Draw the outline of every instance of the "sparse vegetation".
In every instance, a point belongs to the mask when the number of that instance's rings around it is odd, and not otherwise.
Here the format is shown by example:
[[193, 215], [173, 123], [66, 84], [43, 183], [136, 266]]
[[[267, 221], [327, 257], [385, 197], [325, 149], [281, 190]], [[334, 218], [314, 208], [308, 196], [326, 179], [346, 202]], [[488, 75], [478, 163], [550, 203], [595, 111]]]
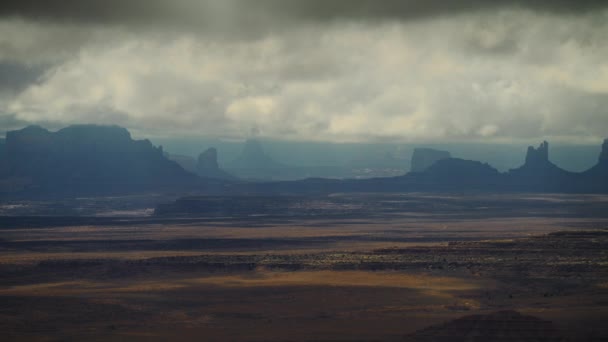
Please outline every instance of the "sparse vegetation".
[[[0, 316], [0, 328], [11, 338], [36, 339], [46, 337], [73, 339], [99, 338], [103, 340], [169, 338], [178, 328], [186, 340], [206, 336], [213, 340], [292, 340], [296, 330], [303, 341], [335, 336], [347, 340], [365, 339], [398, 340], [425, 327], [470, 314], [484, 314], [511, 308], [555, 323], [559, 334], [574, 336], [608, 336], [602, 319], [608, 312], [608, 223], [601, 209], [606, 200], [601, 196], [585, 197], [585, 210], [577, 217], [579, 197], [556, 195], [522, 195], [518, 203], [516, 195], [485, 196], [403, 195], [364, 195], [332, 196], [346, 207], [360, 207], [340, 216], [331, 215], [206, 218], [175, 216], [104, 217], [95, 223], [83, 217], [28, 218], [26, 227], [17, 223], [26, 221], [6, 219], [0, 233]], [[485, 210], [477, 210], [480, 202], [486, 202]], [[364, 203], [388, 203], [369, 207]], [[434, 205], [425, 211], [425, 203]]]

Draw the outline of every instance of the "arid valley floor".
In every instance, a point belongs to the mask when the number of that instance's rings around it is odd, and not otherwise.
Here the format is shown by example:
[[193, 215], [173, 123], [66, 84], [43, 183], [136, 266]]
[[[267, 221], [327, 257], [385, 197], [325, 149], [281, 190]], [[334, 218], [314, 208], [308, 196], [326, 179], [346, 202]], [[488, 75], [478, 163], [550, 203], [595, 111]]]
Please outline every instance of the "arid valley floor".
[[608, 196], [527, 194], [490, 195], [484, 194], [341, 194], [297, 202], [296, 211], [228, 216], [213, 215], [153, 214], [151, 208], [122, 205], [118, 208], [106, 208], [104, 199], [82, 201], [100, 204], [98, 213], [89, 206], [84, 216], [62, 215], [58, 208], [74, 204], [16, 202], [5, 205], [0, 220], [0, 329], [4, 341], [140, 340], [265, 341], [447, 341], [472, 330], [464, 324], [448, 326], [444, 323], [467, 316], [513, 311], [540, 319], [511, 334], [541, 334], [548, 341], [608, 340]]

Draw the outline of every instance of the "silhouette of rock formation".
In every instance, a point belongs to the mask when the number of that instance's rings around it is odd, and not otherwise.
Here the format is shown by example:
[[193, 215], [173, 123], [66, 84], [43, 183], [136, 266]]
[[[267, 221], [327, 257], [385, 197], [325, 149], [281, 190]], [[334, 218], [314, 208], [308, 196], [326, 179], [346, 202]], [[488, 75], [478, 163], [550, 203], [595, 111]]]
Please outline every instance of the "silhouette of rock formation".
[[608, 191], [608, 139], [605, 139], [602, 145], [602, 148], [598, 160], [597, 164], [590, 169], [584, 172], [582, 175], [587, 182], [585, 184], [587, 189], [592, 191], [595, 189]]
[[[352, 169], [341, 166], [333, 166], [317, 165], [313, 166], [293, 165], [285, 164], [277, 161], [266, 153], [261, 142], [254, 139], [250, 139], [245, 142], [241, 151], [237, 158], [223, 165], [222, 168], [238, 178], [257, 181], [289, 181], [300, 180], [313, 177], [318, 177], [339, 178], [346, 173], [352, 174]], [[294, 154], [298, 152], [294, 151]]]
[[545, 165], [549, 162], [548, 142], [544, 140], [536, 150], [533, 146], [529, 146], [527, 152], [525, 160], [525, 164], [531, 167]]
[[5, 177], [7, 176], [8, 170], [6, 159], [5, 139], [0, 139], [0, 178]]
[[524, 165], [518, 168], [509, 171], [508, 176], [511, 185], [522, 190], [533, 191], [551, 191], [551, 189], [567, 188], [572, 186], [577, 182], [575, 173], [568, 172], [558, 167], [549, 160], [549, 145], [545, 140], [538, 148], [528, 147]]
[[[133, 140], [126, 129], [114, 126], [78, 125], [51, 132], [38, 126], [29, 126], [21, 130], [8, 132], [4, 146], [0, 145], [0, 193], [10, 188], [10, 192], [35, 190], [41, 193], [59, 195], [63, 192], [74, 193], [144, 191], [160, 189], [189, 189], [193, 185], [199, 186], [199, 190], [210, 193], [232, 194], [249, 193], [297, 193], [434, 191], [506, 191], [608, 193], [608, 139], [603, 142], [602, 149], [595, 166], [584, 172], [578, 173], [565, 171], [549, 161], [549, 144], [544, 142], [537, 148], [529, 147], [523, 166], [502, 174], [489, 165], [479, 162], [453, 158], [441, 159], [422, 172], [412, 172], [403, 176], [360, 180], [354, 179], [335, 180], [314, 178], [303, 180], [249, 184], [243, 183], [226, 185], [225, 179], [229, 179], [217, 163], [217, 150], [210, 149], [200, 155], [195, 168], [196, 172], [208, 179], [203, 181], [164, 156], [163, 147], [155, 147], [147, 140]], [[237, 175], [252, 179], [285, 179], [296, 169], [278, 163], [268, 156], [256, 140], [248, 140], [240, 156], [230, 165]], [[213, 180], [209, 178], [220, 178], [224, 180]]]
[[466, 160], [455, 158], [441, 159], [424, 171], [424, 175], [431, 177], [435, 182], [444, 183], [456, 183], [460, 184], [464, 183], [473, 184], [494, 184], [498, 182], [499, 172], [488, 164], [477, 161]]
[[444, 159], [451, 158], [451, 154], [449, 152], [427, 148], [416, 148], [413, 153], [411, 163], [410, 172], [423, 172], [438, 161]]
[[599, 158], [598, 159], [598, 163], [603, 164], [608, 164], [608, 139], [605, 139], [602, 145], [602, 147]]
[[234, 179], [235, 177], [220, 168], [217, 159], [217, 150], [212, 147], [201, 153], [198, 157], [198, 161], [196, 167], [196, 171], [199, 176], [211, 178], [226, 179]]
[[6, 138], [6, 161], [9, 177], [27, 177], [38, 187], [52, 189], [57, 192], [67, 191], [82, 192], [119, 192], [133, 190], [155, 189], [159, 187], [192, 184], [197, 181], [197, 176], [187, 172], [174, 162], [170, 161], [164, 157], [162, 147], [156, 148], [147, 140], [132, 140], [129, 132], [124, 128], [116, 126], [77, 125], [67, 127], [56, 132], [51, 132], [39, 126], [30, 126], [21, 130], [8, 132]]
[[230, 168], [239, 169], [266, 169], [282, 167], [284, 165], [279, 164], [266, 154], [260, 142], [254, 139], [250, 139], [245, 142], [243, 149], [238, 157], [233, 161], [229, 163]]
[[219, 165], [217, 159], [217, 150], [212, 147], [199, 154], [197, 167], [202, 170], [215, 170], [219, 169]]
[[288, 167], [277, 162], [267, 155], [259, 141], [254, 139], [250, 139], [245, 142], [243, 149], [238, 157], [234, 160], [226, 165], [226, 169], [240, 178], [251, 179], [264, 179], [269, 180], [277, 178], [280, 179], [286, 174], [290, 172]]
[[343, 180], [314, 179], [286, 182], [268, 183], [249, 188], [245, 187], [249, 191], [254, 191], [258, 193], [320, 193], [343, 192], [396, 192], [419, 191], [476, 191], [499, 192], [508, 191], [531, 192], [608, 193], [608, 163], [606, 159], [608, 144], [605, 142], [597, 165], [585, 172], [580, 173], [568, 172], [556, 166], [549, 160], [547, 143], [543, 143], [538, 149], [529, 148], [525, 164], [518, 168], [502, 174], [489, 165], [480, 162], [453, 158], [440, 160], [423, 172], [411, 172], [403, 176], [360, 180], [349, 179]]

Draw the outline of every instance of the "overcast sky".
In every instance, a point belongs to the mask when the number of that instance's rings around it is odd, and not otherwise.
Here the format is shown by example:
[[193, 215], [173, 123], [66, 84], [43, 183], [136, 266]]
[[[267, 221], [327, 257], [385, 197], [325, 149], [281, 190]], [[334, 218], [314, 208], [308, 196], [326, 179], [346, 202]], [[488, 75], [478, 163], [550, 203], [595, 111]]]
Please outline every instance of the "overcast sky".
[[117, 124], [129, 128], [138, 136], [198, 136], [239, 139], [254, 135], [275, 139], [340, 142], [392, 141], [397, 142], [535, 142], [541, 139], [570, 143], [597, 143], [608, 135], [608, 1], [525, 0], [384, 0], [172, 0], [66, 0], [2, 1], [0, 8], [0, 132], [36, 123], [53, 129], [75, 123]]

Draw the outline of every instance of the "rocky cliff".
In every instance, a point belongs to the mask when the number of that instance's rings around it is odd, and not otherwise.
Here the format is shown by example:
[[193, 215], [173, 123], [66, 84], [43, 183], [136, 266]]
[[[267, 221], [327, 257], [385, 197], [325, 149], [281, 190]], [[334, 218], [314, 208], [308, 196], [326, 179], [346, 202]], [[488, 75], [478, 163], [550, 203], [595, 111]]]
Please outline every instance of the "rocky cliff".
[[220, 168], [217, 160], [218, 156], [216, 148], [210, 148], [198, 155], [198, 160], [196, 166], [196, 173], [202, 177], [222, 179], [234, 179], [235, 177]]
[[281, 179], [290, 172], [289, 167], [277, 162], [266, 153], [258, 140], [250, 139], [246, 141], [240, 154], [237, 158], [226, 165], [226, 170], [240, 178], [247, 179], [268, 180], [277, 179]]
[[477, 161], [466, 160], [454, 158], [445, 159], [439, 160], [424, 171], [424, 175], [431, 177], [435, 182], [442, 183], [450, 183], [461, 184], [465, 183], [472, 184], [494, 184], [498, 182], [499, 172], [488, 164]]
[[537, 191], [549, 191], [563, 189], [569, 189], [575, 187], [575, 183], [580, 182], [577, 174], [563, 170], [551, 162], [549, 158], [549, 145], [545, 140], [538, 148], [528, 147], [525, 162], [521, 167], [511, 170], [507, 173], [507, 177], [509, 184], [514, 190]]
[[237, 158], [228, 164], [231, 169], [268, 169], [282, 167], [282, 165], [273, 160], [270, 156], [267, 155], [259, 141], [254, 139], [250, 139], [246, 141], [240, 154]]
[[608, 164], [608, 139], [605, 139], [602, 145], [602, 148], [598, 159], [598, 163], [601, 164]]
[[547, 141], [543, 141], [538, 148], [535, 149], [533, 146], [529, 146], [527, 152], [525, 160], [525, 165], [529, 167], [534, 167], [547, 165], [550, 161], [549, 160], [549, 150], [548, 152], [549, 145]]
[[586, 181], [587, 187], [590, 189], [596, 189], [600, 190], [605, 189], [608, 191], [608, 139], [604, 140], [599, 156], [597, 164], [590, 169], [584, 172], [582, 175]]
[[162, 149], [154, 146], [147, 140], [133, 140], [126, 129], [116, 126], [79, 125], [68, 127], [55, 132], [51, 132], [39, 126], [30, 126], [21, 130], [8, 132], [6, 138], [6, 161], [9, 177], [27, 177], [38, 187], [58, 189], [72, 189], [69, 191], [97, 192], [114, 191], [118, 192], [131, 189], [155, 189], [162, 186], [194, 184], [198, 178], [164, 157]]
[[0, 178], [5, 177], [7, 174], [8, 169], [7, 166], [6, 162], [5, 143], [5, 139], [0, 139]]

